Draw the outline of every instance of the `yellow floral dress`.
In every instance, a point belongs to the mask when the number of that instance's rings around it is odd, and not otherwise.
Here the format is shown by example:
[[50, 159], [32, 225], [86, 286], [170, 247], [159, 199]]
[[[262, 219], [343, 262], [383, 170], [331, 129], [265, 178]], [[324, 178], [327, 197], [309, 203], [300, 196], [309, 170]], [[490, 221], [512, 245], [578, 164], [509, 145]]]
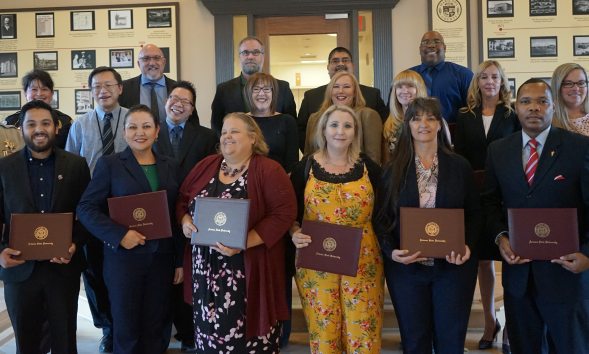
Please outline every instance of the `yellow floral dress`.
[[298, 268], [295, 278], [307, 324], [310, 338], [310, 348], [312, 353], [380, 353], [384, 298], [384, 273], [380, 247], [374, 233], [371, 221], [374, 201], [374, 191], [368, 177], [367, 169], [361, 164], [364, 171], [360, 179], [347, 183], [330, 183], [317, 179], [311, 169], [305, 189], [304, 206], [305, 212], [304, 219], [328, 222], [346, 226], [363, 228], [362, 241], [360, 253], [358, 272], [356, 277], [345, 276], [302, 268]]

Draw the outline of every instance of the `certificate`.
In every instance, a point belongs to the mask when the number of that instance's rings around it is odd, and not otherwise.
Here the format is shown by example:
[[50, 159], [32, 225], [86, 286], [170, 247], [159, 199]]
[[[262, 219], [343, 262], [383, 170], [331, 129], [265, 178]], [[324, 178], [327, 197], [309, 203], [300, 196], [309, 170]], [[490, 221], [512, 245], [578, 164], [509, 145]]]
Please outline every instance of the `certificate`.
[[230, 199], [220, 198], [200, 197], [195, 199], [195, 207], [193, 223], [199, 232], [192, 232], [191, 244], [217, 247], [217, 241], [227, 247], [245, 250], [247, 245], [248, 222], [249, 212], [250, 200], [246, 199]]
[[19, 256], [10, 256], [17, 260], [48, 260], [54, 258], [71, 258], [69, 251], [72, 243], [73, 213], [33, 213], [29, 214], [12, 214], [11, 219], [11, 223], [9, 247], [22, 252]]

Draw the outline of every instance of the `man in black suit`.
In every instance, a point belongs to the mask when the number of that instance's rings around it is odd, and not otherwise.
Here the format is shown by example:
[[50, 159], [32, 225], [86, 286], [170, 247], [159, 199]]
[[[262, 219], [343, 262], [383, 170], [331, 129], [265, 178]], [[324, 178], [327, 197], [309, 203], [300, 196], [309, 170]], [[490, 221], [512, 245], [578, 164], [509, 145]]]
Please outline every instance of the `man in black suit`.
[[[0, 225], [5, 224], [0, 247], [0, 278], [4, 283], [5, 299], [9, 316], [15, 333], [17, 351], [23, 354], [40, 353], [43, 322], [48, 319], [52, 353], [76, 353], [76, 330], [77, 308], [80, 285], [80, 275], [86, 264], [82, 247], [88, 233], [75, 216], [76, 207], [90, 180], [90, 173], [85, 159], [54, 147], [57, 131], [58, 118], [53, 109], [43, 101], [37, 100], [28, 103], [21, 109], [22, 134], [26, 144], [25, 148], [0, 160]], [[71, 258], [55, 258], [45, 261], [25, 261], [12, 259], [21, 251], [9, 248], [12, 213], [74, 213], [72, 244], [69, 250]]]
[[8, 16], [3, 16], [2, 15], [3, 19], [1, 34], [1, 38], [5, 39], [14, 38], [15, 33], [14, 32], [14, 27], [12, 24], [12, 16]]
[[[264, 59], [264, 54], [265, 46], [259, 38], [255, 37], [245, 37], [239, 44], [239, 58], [242, 70], [240, 76], [225, 82], [218, 84], [215, 96], [211, 106], [212, 111], [211, 120], [211, 127], [220, 137], [224, 117], [229, 113], [240, 112], [246, 113], [251, 111], [247, 104], [244, 95], [244, 87], [247, 80], [250, 76], [262, 70]], [[278, 92], [278, 99], [276, 108], [276, 112], [287, 114], [296, 119], [297, 115], [296, 110], [296, 104], [288, 82], [277, 79], [278, 83], [278, 91], [274, 90], [273, 92]]]
[[[484, 191], [482, 198], [485, 208], [490, 241], [493, 237], [503, 258], [503, 284], [505, 291], [505, 305], [508, 334], [512, 353], [548, 353], [546, 332], [548, 332], [558, 353], [589, 353], [589, 271], [589, 231], [588, 227], [589, 195], [589, 138], [551, 125], [554, 107], [550, 86], [540, 79], [529, 79], [518, 89], [516, 111], [522, 126], [522, 130], [490, 144], [486, 166]], [[562, 256], [551, 261], [531, 261], [520, 257], [510, 249], [506, 210], [509, 208], [576, 208], [578, 221], [580, 252]]]
[[[297, 120], [297, 124], [299, 128], [299, 147], [301, 151], [304, 151], [306, 136], [306, 129], [309, 116], [319, 110], [325, 98], [326, 85], [328, 84], [306, 91], [300, 108]], [[329, 53], [327, 68], [330, 79], [338, 72], [343, 72], [354, 73], [354, 65], [352, 61], [352, 56], [350, 51], [343, 47], [336, 47]], [[379, 89], [367, 86], [359, 85], [362, 95], [366, 101], [366, 107], [373, 109], [378, 113], [384, 124], [390, 113], [383, 100]]]
[[[176, 81], [171, 79], [164, 75], [164, 71], [167, 61], [162, 52], [158, 47], [152, 44], [148, 44], [140, 51], [137, 63], [140, 69], [142, 74], [136, 77], [129, 79], [123, 81], [123, 91], [118, 100], [120, 106], [129, 108], [137, 104], [143, 104], [151, 108], [155, 116], [162, 124], [166, 118], [165, 107], [165, 102], [172, 89]], [[195, 108], [191, 118], [199, 125], [199, 118]]]

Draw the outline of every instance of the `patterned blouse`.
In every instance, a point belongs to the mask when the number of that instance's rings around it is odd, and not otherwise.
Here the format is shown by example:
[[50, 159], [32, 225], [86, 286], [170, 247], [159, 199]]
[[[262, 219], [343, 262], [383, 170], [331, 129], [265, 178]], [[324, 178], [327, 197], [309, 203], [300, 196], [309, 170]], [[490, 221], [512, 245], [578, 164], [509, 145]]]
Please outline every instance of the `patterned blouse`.
[[588, 114], [583, 117], [572, 119], [570, 119], [570, 122], [577, 128], [580, 133], [586, 136], [589, 136], [589, 114]]
[[[438, 158], [437, 153], [434, 156], [430, 169], [426, 169], [417, 154], [415, 154], [416, 172], [417, 176], [418, 188], [420, 196], [420, 208], [435, 208], [436, 195], [438, 179]], [[422, 261], [418, 263], [428, 266], [434, 266], [434, 258], [429, 258], [425, 261]]]

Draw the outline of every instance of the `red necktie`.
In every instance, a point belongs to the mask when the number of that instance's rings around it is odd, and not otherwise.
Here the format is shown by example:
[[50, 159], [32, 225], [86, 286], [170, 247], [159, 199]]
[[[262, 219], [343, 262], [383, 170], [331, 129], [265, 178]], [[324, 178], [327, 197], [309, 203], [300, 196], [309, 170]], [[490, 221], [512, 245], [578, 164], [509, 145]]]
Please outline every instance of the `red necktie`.
[[526, 178], [528, 182], [529, 185], [531, 186], [537, 166], [538, 159], [537, 148], [537, 141], [533, 139], [528, 142], [528, 143], [530, 147], [530, 155], [526, 164], [525, 170]]

